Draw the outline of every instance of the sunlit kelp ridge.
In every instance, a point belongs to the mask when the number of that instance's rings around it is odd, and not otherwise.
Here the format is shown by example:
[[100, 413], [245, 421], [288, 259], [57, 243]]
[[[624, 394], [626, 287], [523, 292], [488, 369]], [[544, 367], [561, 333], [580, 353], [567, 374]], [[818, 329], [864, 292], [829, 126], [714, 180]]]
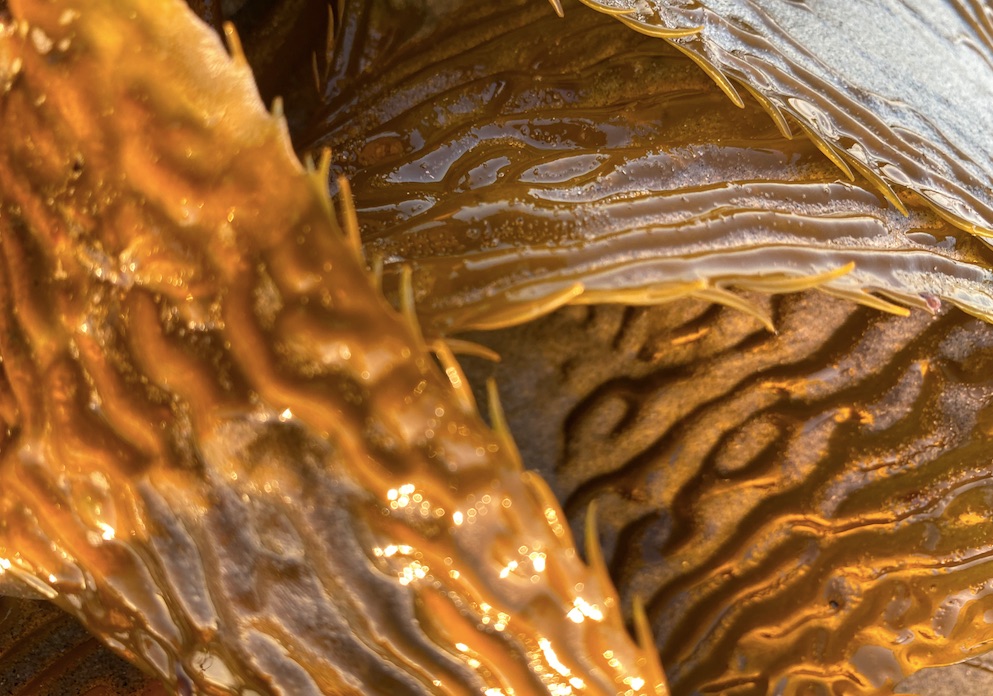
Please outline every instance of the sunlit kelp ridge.
[[[944, 299], [981, 317], [993, 317], [988, 248], [930, 212], [919, 197], [906, 192], [891, 204], [862, 177], [850, 183], [807, 137], [784, 138], [761, 105], [750, 98], [738, 109], [693, 62], [663, 42], [631, 32], [610, 18], [577, 6], [560, 20], [544, 4], [525, 2], [487, 3], [385, 19], [364, 5], [345, 8], [348, 23], [367, 22], [370, 28], [353, 36], [397, 35], [396, 25], [412, 26], [409, 40], [365, 57], [362, 81], [331, 75], [341, 89], [328, 94], [317, 145], [330, 145], [337, 168], [349, 177], [357, 202], [367, 254], [384, 260], [387, 288], [395, 292], [403, 266], [412, 267], [415, 304], [427, 331], [443, 333], [519, 322], [566, 302], [622, 302], [649, 304], [685, 294], [740, 305], [730, 287], [789, 292], [814, 286], [895, 312], [908, 305], [929, 309]], [[336, 65], [347, 65], [356, 47], [344, 39], [335, 46]]]
[[[569, 330], [580, 349], [563, 371], [589, 391], [563, 426], [567, 455], [557, 483], [577, 526], [592, 498], [605, 510], [605, 534], [627, 607], [635, 594], [649, 595], [658, 642], [679, 689], [876, 688], [902, 671], [960, 658], [982, 648], [985, 634], [985, 384], [987, 328], [942, 307], [942, 300], [988, 317], [988, 250], [927, 212], [915, 189], [963, 228], [983, 232], [940, 201], [974, 191], [958, 178], [943, 189], [874, 187], [900, 170], [884, 164], [843, 181], [828, 136], [797, 115], [814, 136], [788, 140], [758, 104], [735, 109], [698, 69], [666, 47], [575, 4], [561, 21], [538, 1], [504, 4], [339, 3], [332, 52], [314, 63], [326, 106], [316, 115], [290, 114], [305, 148], [333, 145], [334, 170], [352, 177], [368, 254], [385, 262], [386, 285], [419, 311], [429, 337], [466, 327], [517, 323], [567, 301], [657, 302], [684, 293], [749, 309], [782, 332], [772, 337], [747, 316], [710, 309], [639, 347], [636, 311], [604, 352]], [[532, 658], [544, 659], [545, 688], [572, 688], [586, 675], [556, 645], [576, 646], [603, 608], [585, 595], [510, 595], [503, 606], [473, 600], [488, 571], [525, 586], [552, 564], [533, 543], [461, 568], [490, 543], [491, 521], [541, 485], [516, 476], [506, 440], [481, 429], [456, 366], [439, 343], [449, 380], [435, 374], [414, 326], [390, 319], [323, 206], [321, 173], [307, 179], [292, 163], [280, 120], [262, 113], [248, 82], [188, 20], [135, 25], [113, 12], [105, 15], [52, 14], [39, 34], [26, 24], [0, 42], [1, 109], [28, 123], [25, 142], [4, 142], [5, 374], [4, 513], [30, 502], [0, 533], [19, 535], [8, 571], [56, 599], [173, 687], [274, 689], [400, 690], [542, 678]], [[815, 285], [895, 312], [910, 304], [942, 315], [898, 320], [825, 299], [782, 303], [728, 292], [735, 285], [777, 292]], [[69, 79], [88, 63], [84, 47], [116, 56], [112, 78]], [[279, 85], [281, 39], [262, 37], [263, 79]], [[546, 643], [511, 636], [526, 621], [547, 632], [566, 610], [573, 622]], [[419, 594], [412, 606], [406, 588], [439, 587], [439, 567], [462, 595]], [[456, 467], [457, 492], [432, 487], [440, 464]], [[146, 55], [115, 54], [114, 36], [127, 36]], [[320, 35], [289, 15], [282, 36]], [[613, 612], [604, 644], [628, 644]], [[76, 31], [127, 25], [88, 44]], [[541, 518], [505, 540], [549, 533]], [[776, 116], [790, 113], [759, 92], [759, 103]], [[591, 386], [603, 364], [616, 372], [601, 388]], [[122, 65], [132, 65], [124, 92], [113, 91]], [[414, 269], [411, 295], [399, 280], [405, 263]], [[383, 466], [351, 470], [367, 451]], [[137, 599], [129, 614], [101, 611]], [[584, 572], [567, 548], [565, 565]], [[732, 498], [745, 515], [726, 516]], [[227, 94], [212, 102], [208, 82]], [[287, 593], [321, 602], [287, 602]]]
[[19, 137], [0, 141], [0, 343], [5, 430], [0, 467], [0, 562], [4, 578], [53, 600], [127, 657], [178, 691], [332, 693], [478, 692], [483, 689], [666, 693], [654, 649], [638, 649], [626, 633], [606, 570], [581, 563], [555, 502], [537, 477], [522, 473], [507, 431], [484, 426], [450, 353], [439, 346], [442, 371], [426, 351], [416, 328], [387, 306], [335, 218], [320, 171], [304, 172], [291, 152], [282, 118], [263, 109], [234, 36], [233, 59], [180, 2], [15, 1], [0, 33], [3, 123], [17, 123]]

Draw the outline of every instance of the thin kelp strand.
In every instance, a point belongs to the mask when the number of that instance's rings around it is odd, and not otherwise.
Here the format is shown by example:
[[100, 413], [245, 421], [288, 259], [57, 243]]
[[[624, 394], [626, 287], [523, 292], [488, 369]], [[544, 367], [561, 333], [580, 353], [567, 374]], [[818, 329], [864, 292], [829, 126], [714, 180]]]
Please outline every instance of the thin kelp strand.
[[850, 289], [827, 286], [822, 286], [819, 289], [826, 294], [833, 296], [847, 299], [861, 305], [869, 307], [891, 314], [898, 316], [909, 316], [910, 312], [908, 308], [894, 303], [865, 291], [861, 289]]
[[851, 273], [855, 268], [855, 262], [850, 262], [838, 268], [818, 274], [806, 276], [794, 276], [784, 275], [778, 278], [770, 275], [756, 278], [742, 279], [735, 281], [735, 287], [756, 292], [777, 293], [798, 292], [819, 287]]
[[[817, 147], [846, 177], [850, 181], [855, 181], [855, 174], [847, 161], [840, 155], [836, 146], [826, 140], [814, 129], [802, 121], [797, 121], [800, 128]], [[864, 176], [878, 186], [888, 201], [892, 203], [905, 214], [908, 214], [902, 203], [889, 186], [869, 169], [863, 166], [859, 168], [859, 173]], [[775, 120], [783, 118], [781, 111], [771, 102], [763, 97], [759, 101]]]
[[[645, 648], [654, 646], [655, 642], [645, 608], [644, 601], [636, 594], [632, 601], [632, 618], [638, 643]], [[649, 678], [656, 683], [656, 696], [669, 696], [669, 689], [664, 673], [657, 671]], [[649, 668], [654, 667], [649, 664]], [[656, 670], [659, 668], [654, 666]]]
[[225, 22], [223, 26], [224, 37], [229, 54], [234, 64], [243, 68], [249, 68], [249, 66], [238, 31], [232, 22]]
[[270, 112], [273, 118], [279, 121], [285, 122], [284, 104], [282, 97], [276, 97], [272, 102]]
[[506, 421], [499, 395], [499, 389], [495, 381], [491, 379], [486, 381], [487, 408], [490, 419], [491, 426], [494, 432], [499, 439], [503, 448], [512, 462], [516, 462], [519, 469], [523, 470], [523, 463]]
[[439, 339], [436, 341], [443, 341], [454, 354], [459, 354], [472, 356], [495, 363], [500, 362], [500, 355], [490, 348], [478, 342], [457, 338], [448, 337]]
[[[763, 94], [746, 83], [740, 84], [763, 108], [771, 117], [781, 135], [787, 139], [793, 139], [793, 130], [787, 117], [777, 105], [767, 99]], [[847, 166], [844, 161], [839, 159], [840, 165], [839, 166], [844, 172]], [[849, 172], [849, 179], [853, 181], [854, 177]], [[810, 131], [804, 131], [809, 137]], [[836, 157], [832, 150], [831, 157]]]
[[426, 346], [420, 323], [416, 311], [416, 302], [413, 287], [413, 272], [410, 266], [405, 266], [401, 269], [400, 284], [400, 312], [414, 338], [415, 343], [423, 350]]
[[[357, 261], [365, 268], [367, 262], [364, 254], [356, 211], [350, 185], [346, 177], [342, 176], [338, 178], [339, 201], [341, 201], [343, 226], [346, 237]], [[321, 165], [320, 169], [325, 182], [329, 175], [331, 164], [331, 154], [330, 149], [325, 149], [322, 153]]]
[[[743, 108], [745, 103], [731, 79], [706, 57], [687, 49], [682, 42], [669, 42], [673, 46], [687, 56], [702, 69], [731, 101], [736, 107]], [[770, 115], [781, 130], [782, 115], [777, 112], [768, 111]], [[773, 107], [773, 103], [767, 99], [758, 101], [767, 111]], [[626, 22], [621, 21], [629, 27], [637, 29], [637, 24], [633, 24], [630, 20]]]
[[771, 316], [762, 308], [747, 298], [724, 288], [717, 286], [691, 292], [690, 297], [718, 304], [736, 309], [756, 319], [770, 332], [775, 332], [775, 326]]
[[465, 413], [474, 415], [478, 413], [474, 396], [464, 373], [447, 341], [443, 340], [436, 340], [431, 343], [430, 349], [436, 355], [458, 398]]
[[[595, 500], [587, 507], [584, 529], [584, 548], [587, 563], [593, 571], [601, 587], [612, 587], [612, 581], [604, 558], [599, 536], [599, 532], [597, 524], [597, 506]], [[606, 599], [610, 602], [620, 602], [616, 596], [611, 596]], [[636, 634], [639, 641], [644, 637], [640, 634]]]

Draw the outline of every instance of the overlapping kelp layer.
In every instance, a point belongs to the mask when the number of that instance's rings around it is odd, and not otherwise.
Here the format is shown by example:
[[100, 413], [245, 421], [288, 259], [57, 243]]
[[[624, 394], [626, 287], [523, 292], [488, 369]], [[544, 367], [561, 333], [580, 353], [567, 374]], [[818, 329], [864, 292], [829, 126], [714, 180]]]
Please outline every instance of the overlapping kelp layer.
[[983, 0], [881, 0], [867, 3], [781, 2], [774, 0], [704, 0], [691, 2], [664, 0], [583, 0], [586, 4], [614, 16], [628, 26], [652, 36], [663, 37], [702, 66], [736, 103], [742, 103], [741, 89], [759, 100], [785, 132], [798, 125], [850, 176], [853, 169], [871, 179], [896, 204], [895, 188], [907, 188], [920, 194], [946, 218], [978, 235], [993, 233], [993, 190], [990, 185], [993, 157], [987, 138], [993, 127], [993, 16]]
[[[286, 92], [271, 116], [260, 107], [239, 47], [232, 59], [175, 3], [12, 2], [0, 43], [0, 118], [20, 129], [1, 143], [4, 401], [0, 543], [4, 587], [46, 594], [171, 689], [211, 692], [503, 692], [599, 693], [664, 691], [653, 653], [630, 642], [617, 612], [646, 597], [656, 643], [676, 693], [875, 693], [908, 672], [981, 653], [989, 639], [989, 348], [991, 319], [990, 156], [982, 136], [993, 87], [989, 18], [978, 3], [863, 2], [854, 16], [792, 3], [590, 3], [557, 17], [546, 3], [284, 2], [264, 11], [242, 3], [192, 3], [211, 24], [239, 17], [263, 93]], [[578, 531], [597, 500], [619, 602], [591, 544], [592, 571], [578, 560], [560, 508], [537, 477], [522, 473], [497, 408], [494, 434], [483, 425], [451, 350], [473, 346], [443, 338], [461, 330], [516, 325], [570, 303], [653, 304], [685, 298], [654, 312], [574, 309], [492, 341], [516, 360], [502, 380], [520, 396], [542, 384], [540, 418], [514, 413], [531, 465], [548, 477]], [[331, 150], [319, 169], [305, 174], [290, 153], [286, 120], [298, 151]], [[877, 26], [935, 48], [910, 57], [875, 33]], [[343, 191], [343, 231], [323, 190], [345, 188], [351, 181], [359, 228]], [[777, 301], [767, 295], [812, 288], [821, 292]], [[379, 283], [403, 311], [396, 317], [379, 298]]]

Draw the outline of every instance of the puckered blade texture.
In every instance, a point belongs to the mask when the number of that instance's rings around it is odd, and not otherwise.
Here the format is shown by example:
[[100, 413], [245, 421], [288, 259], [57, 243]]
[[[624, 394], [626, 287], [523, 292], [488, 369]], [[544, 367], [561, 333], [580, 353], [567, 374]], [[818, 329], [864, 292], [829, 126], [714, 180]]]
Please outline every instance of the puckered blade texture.
[[335, 216], [322, 171], [308, 171], [294, 158], [282, 116], [264, 109], [235, 35], [229, 37], [232, 53], [178, 1], [17, 0], [0, 23], [0, 350], [0, 582], [46, 597], [75, 616], [107, 644], [179, 693], [477, 694], [487, 689], [560, 693], [581, 684], [589, 693], [667, 694], [655, 651], [630, 639], [607, 570], [581, 561], [557, 503], [539, 478], [523, 471], [507, 430], [485, 426], [449, 352], [429, 353], [416, 326], [387, 305]]
[[447, 13], [384, 19], [363, 5], [348, 5], [345, 17], [367, 28], [356, 36], [403, 35], [388, 50], [372, 51], [348, 35], [335, 47], [339, 58], [316, 144], [330, 146], [337, 170], [348, 177], [357, 202], [367, 256], [384, 261], [387, 290], [398, 293], [404, 267], [411, 267], [414, 304], [429, 333], [445, 333], [521, 322], [567, 302], [657, 303], [673, 296], [692, 295], [744, 306], [728, 289], [734, 287], [780, 292], [816, 287], [897, 312], [904, 306], [932, 309], [944, 300], [986, 319], [993, 316], [989, 249], [933, 212], [909, 189], [888, 201], [863, 176], [849, 182], [809, 137], [784, 138], [755, 99], [736, 109], [693, 62], [662, 41], [633, 33], [607, 17], [578, 6], [560, 20], [541, 2], [463, 4]]
[[583, 0], [587, 4], [612, 15], [639, 31], [666, 38], [701, 64], [738, 104], [748, 91], [756, 95], [785, 129], [792, 119], [813, 135], [844, 169], [852, 168], [871, 178], [892, 199], [891, 187], [913, 189], [938, 211], [964, 229], [987, 236], [993, 231], [993, 149], [988, 138], [993, 129], [993, 21], [988, 3], [977, 0], [873, 0], [861, 2], [796, 2], [773, 0]]
[[475, 365], [469, 377], [497, 376], [507, 387], [506, 412], [524, 456], [537, 465], [563, 501], [571, 523], [580, 529], [590, 501], [596, 501], [604, 548], [623, 599], [646, 597], [656, 639], [675, 694], [880, 694], [922, 667], [956, 662], [987, 652], [993, 633], [993, 328], [955, 310], [897, 318], [815, 293], [773, 298], [768, 308], [780, 329], [775, 337], [736, 311], [685, 300], [659, 308], [569, 308], [531, 325], [475, 336], [503, 354], [500, 366]]

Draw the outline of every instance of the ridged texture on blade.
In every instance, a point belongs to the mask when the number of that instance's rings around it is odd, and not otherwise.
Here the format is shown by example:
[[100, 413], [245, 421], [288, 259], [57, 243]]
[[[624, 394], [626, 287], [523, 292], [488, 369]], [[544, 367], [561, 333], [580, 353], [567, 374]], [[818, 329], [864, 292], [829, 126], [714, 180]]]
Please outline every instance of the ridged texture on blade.
[[755, 100], [737, 109], [693, 62], [662, 41], [630, 32], [606, 16], [578, 7], [560, 19], [540, 2], [472, 4], [441, 15], [385, 20], [364, 3], [349, 3], [345, 17], [365, 27], [356, 36], [409, 35], [401, 45], [347, 59], [364, 44], [338, 43], [340, 74], [320, 127], [338, 168], [348, 176], [357, 201], [368, 257], [384, 259], [386, 290], [397, 294], [403, 266], [411, 266], [415, 304], [428, 332], [449, 333], [468, 328], [489, 328], [524, 321], [568, 302], [619, 302], [649, 304], [688, 294], [747, 307], [726, 289], [736, 287], [781, 292], [817, 287], [892, 311], [949, 302], [981, 317], [993, 317], [989, 248], [932, 213], [916, 195], [893, 199], [910, 211], [907, 216], [862, 178], [850, 183], [808, 137], [785, 138]]
[[37, 601], [0, 597], [0, 692], [6, 696], [163, 696], [165, 691], [132, 666], [110, 653], [73, 618], [50, 604]]
[[623, 599], [644, 597], [674, 694], [880, 694], [905, 675], [924, 667], [956, 662], [989, 650], [993, 626], [993, 328], [952, 310], [936, 316], [891, 317], [815, 293], [777, 299], [768, 306], [781, 333], [774, 337], [741, 313], [688, 301], [654, 309], [570, 308], [526, 327], [475, 336], [502, 352], [502, 364], [469, 369], [470, 378], [495, 374], [507, 386], [506, 413], [525, 458], [541, 466], [578, 531], [590, 502], [596, 500], [604, 550]]
[[785, 128], [789, 116], [815, 137], [845, 170], [850, 167], [868, 176], [893, 199], [892, 187], [908, 188], [922, 195], [936, 210], [964, 229], [983, 235], [993, 234], [993, 151], [988, 140], [993, 128], [993, 20], [988, 3], [977, 0], [867, 0], [856, 2], [802, 2], [764, 0], [582, 0], [586, 4], [620, 19], [624, 24], [651, 35], [664, 37], [698, 61], [738, 104], [747, 92], [753, 92]]
[[235, 35], [228, 36], [233, 56], [179, 1], [17, 0], [0, 28], [0, 121], [19, 136], [0, 139], [0, 418], [0, 575], [57, 602], [113, 648], [179, 692], [264, 694], [479, 693], [486, 689], [560, 693], [581, 686], [590, 693], [666, 694], [655, 651], [630, 640], [605, 569], [583, 564], [542, 480], [522, 471], [508, 434], [485, 427], [453, 362], [442, 355], [442, 372], [412, 324], [385, 304], [338, 223], [320, 171], [305, 171], [292, 154], [282, 118], [265, 112]]

